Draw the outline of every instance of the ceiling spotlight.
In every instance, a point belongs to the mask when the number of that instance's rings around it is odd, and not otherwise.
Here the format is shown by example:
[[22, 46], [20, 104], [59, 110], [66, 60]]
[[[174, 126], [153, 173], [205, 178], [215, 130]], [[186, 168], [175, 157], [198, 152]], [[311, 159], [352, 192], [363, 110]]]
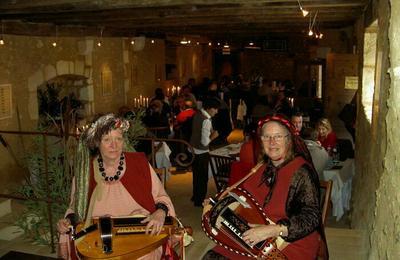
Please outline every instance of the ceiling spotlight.
[[210, 42], [207, 44], [210, 46], [212, 46], [212, 43]]
[[220, 42], [218, 42], [217, 45], [220, 46]]
[[155, 42], [155, 40], [151, 40], [151, 43], [154, 44]]
[[133, 41], [132, 39], [130, 43], [132, 44], [130, 45], [132, 45], [136, 44], [135, 43], [134, 39]]
[[54, 41], [52, 44], [53, 47], [56, 47], [57, 46], [57, 42]]
[[4, 45], [4, 41], [1, 37], [0, 41], [0, 45]]

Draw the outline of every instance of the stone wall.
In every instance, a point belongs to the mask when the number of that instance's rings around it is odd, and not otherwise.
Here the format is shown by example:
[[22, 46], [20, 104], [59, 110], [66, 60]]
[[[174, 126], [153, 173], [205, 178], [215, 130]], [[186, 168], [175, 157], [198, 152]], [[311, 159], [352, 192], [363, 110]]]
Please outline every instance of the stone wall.
[[[84, 76], [87, 80], [88, 85], [80, 90], [79, 98], [85, 102], [85, 112], [88, 117], [98, 113], [118, 112], [118, 108], [125, 104], [132, 105], [134, 97], [140, 94], [151, 96], [158, 82], [165, 80], [165, 63], [164, 40], [156, 40], [153, 45], [150, 39], [146, 39], [146, 45], [143, 49], [134, 51], [128, 40], [120, 38], [102, 38], [101, 47], [97, 46], [98, 39], [88, 38], [58, 37], [56, 47], [52, 47], [53, 37], [33, 37], [5, 35], [5, 45], [0, 46], [0, 85], [9, 83], [12, 87], [12, 117], [0, 119], [0, 130], [37, 131], [38, 109], [37, 88], [55, 77], [70, 74]], [[26, 149], [33, 139], [25, 137], [21, 138], [11, 134], [3, 134], [4, 139], [8, 142], [10, 150], [0, 144], [0, 172], [1, 178], [0, 193], [6, 193], [11, 191], [13, 186], [22, 179], [23, 173], [16, 164], [12, 154], [20, 161], [26, 153]], [[137, 68], [134, 78], [132, 72], [133, 68]]]
[[[400, 193], [399, 189], [400, 183], [399, 174], [400, 170], [399, 153], [400, 142], [398, 136], [399, 131], [400, 97], [400, 57], [399, 53], [400, 3], [394, 0], [388, 1], [373, 1], [373, 10], [370, 10], [378, 20], [377, 43], [377, 56], [381, 67], [376, 75], [380, 75], [374, 83], [380, 86], [379, 90], [375, 89], [375, 105], [373, 111], [372, 124], [370, 124], [362, 111], [363, 107], [359, 106], [358, 110], [357, 125], [356, 160], [356, 173], [353, 186], [353, 208], [351, 218], [353, 227], [364, 230], [366, 235], [365, 245], [369, 253], [369, 259], [400, 259]], [[358, 33], [362, 34], [363, 28], [359, 28]]]

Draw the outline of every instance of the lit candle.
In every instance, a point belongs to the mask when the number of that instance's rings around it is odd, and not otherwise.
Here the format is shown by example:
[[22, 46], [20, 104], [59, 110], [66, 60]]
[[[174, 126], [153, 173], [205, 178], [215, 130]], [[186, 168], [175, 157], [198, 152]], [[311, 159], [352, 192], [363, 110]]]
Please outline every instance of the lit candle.
[[177, 89], [177, 93], [179, 96], [180, 92], [180, 87], [178, 85]]
[[139, 100], [139, 106], [142, 106], [143, 104], [143, 99], [142, 95], [140, 95]]
[[134, 108], [138, 107], [137, 106], [137, 103], [136, 105], [137, 101], [135, 97], [134, 99]]
[[167, 96], [169, 96], [170, 89], [168, 87], [167, 90]]
[[150, 98], [146, 97], [146, 107], [150, 106], [149, 105], [149, 99]]

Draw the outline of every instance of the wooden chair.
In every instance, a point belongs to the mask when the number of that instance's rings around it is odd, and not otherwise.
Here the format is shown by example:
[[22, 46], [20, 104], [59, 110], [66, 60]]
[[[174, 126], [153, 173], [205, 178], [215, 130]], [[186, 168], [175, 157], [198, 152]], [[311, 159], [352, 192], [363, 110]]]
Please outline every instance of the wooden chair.
[[322, 214], [322, 222], [325, 226], [327, 214], [330, 203], [331, 198], [331, 194], [333, 182], [334, 181], [331, 180], [327, 181], [320, 181], [321, 202]]
[[236, 160], [235, 159], [230, 157], [215, 155], [210, 155], [210, 165], [212, 174], [216, 185], [217, 191], [218, 192], [219, 192], [224, 189], [227, 185], [229, 180], [230, 171], [232, 162]]
[[[330, 201], [333, 182], [334, 181], [330, 180], [328, 181], [320, 181], [321, 204], [322, 212], [322, 222], [323, 228], [325, 227], [326, 219], [329, 206], [331, 203]], [[326, 260], [330, 258], [329, 257], [328, 247], [326, 243], [327, 242], [322, 239], [320, 241], [320, 246], [318, 254], [318, 259], [322, 259]]]

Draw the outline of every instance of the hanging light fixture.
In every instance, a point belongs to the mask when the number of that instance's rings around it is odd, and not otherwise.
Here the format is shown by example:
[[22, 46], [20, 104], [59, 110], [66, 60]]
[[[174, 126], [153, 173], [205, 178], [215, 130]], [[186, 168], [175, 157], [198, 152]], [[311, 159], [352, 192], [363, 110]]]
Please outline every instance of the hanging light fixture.
[[97, 41], [97, 46], [100, 47], [102, 46], [102, 40], [104, 27], [101, 27], [100, 30], [100, 38], [98, 42]]
[[311, 36], [315, 33], [313, 31], [315, 23], [318, 12], [318, 9], [315, 14], [312, 23], [311, 20], [311, 16], [310, 14], [309, 24], [309, 28], [308, 35]]
[[181, 39], [180, 44], [185, 45], [189, 44], [188, 43], [188, 41], [185, 36]]
[[300, 1], [301, 0], [297, 0], [299, 7], [302, 13], [303, 17], [305, 17], [309, 14], [309, 10], [308, 12], [305, 8], [304, 10], [300, 2]]
[[4, 39], [4, 23], [2, 19], [1, 24], [1, 32], [0, 41], [0, 45], [4, 45], [5, 44]]
[[54, 48], [57, 47], [58, 33], [58, 27], [56, 24], [55, 29], [55, 39], [52, 43], [52, 45]]

